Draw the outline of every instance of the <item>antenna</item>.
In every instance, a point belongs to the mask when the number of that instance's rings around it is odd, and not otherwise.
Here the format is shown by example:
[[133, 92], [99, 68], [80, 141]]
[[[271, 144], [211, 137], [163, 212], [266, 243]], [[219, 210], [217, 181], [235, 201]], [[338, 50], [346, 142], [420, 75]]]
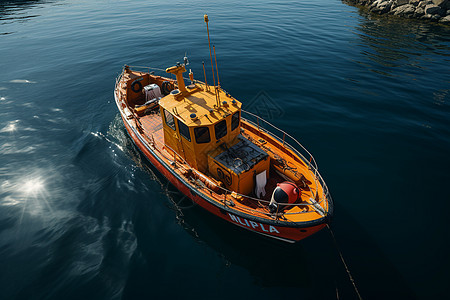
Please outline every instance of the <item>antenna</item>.
[[[209, 21], [208, 16], [206, 13], [204, 16], [204, 20], [206, 24], [207, 28], [208, 40], [210, 53], [211, 63], [213, 78], [213, 82], [215, 89], [216, 101], [218, 102], [217, 100], [217, 90], [216, 90], [214, 70], [212, 58], [212, 54], [210, 42], [209, 29], [208, 23]], [[220, 103], [217, 104], [220, 106]]]
[[216, 69], [218, 81], [218, 86], [216, 92], [217, 90], [217, 95], [219, 103], [220, 103], [220, 83], [218, 69], [216, 56], [215, 47], [213, 44], [214, 59], [215, 58]]
[[206, 90], [209, 91], [209, 87], [207, 83], [207, 80], [206, 75], [204, 62], [202, 60], [203, 69], [204, 73], [205, 85]]

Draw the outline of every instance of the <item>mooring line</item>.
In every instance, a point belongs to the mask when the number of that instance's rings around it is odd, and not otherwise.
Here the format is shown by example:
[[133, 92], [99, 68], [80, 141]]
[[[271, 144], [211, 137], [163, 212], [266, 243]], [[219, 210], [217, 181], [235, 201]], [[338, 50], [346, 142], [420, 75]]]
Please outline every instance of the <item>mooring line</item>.
[[336, 295], [336, 299], [339, 300], [340, 299], [339, 294], [338, 288], [336, 280], [335, 281]]
[[336, 239], [334, 234], [329, 225], [330, 224], [326, 224], [327, 228], [328, 228], [335, 245], [336, 249], [338, 252], [341, 260], [349, 277], [350, 281], [351, 282], [358, 297], [358, 299], [362, 300], [362, 298], [357, 288], [355, 281], [352, 276], [350, 271], [345, 261], [342, 253], [339, 247]]

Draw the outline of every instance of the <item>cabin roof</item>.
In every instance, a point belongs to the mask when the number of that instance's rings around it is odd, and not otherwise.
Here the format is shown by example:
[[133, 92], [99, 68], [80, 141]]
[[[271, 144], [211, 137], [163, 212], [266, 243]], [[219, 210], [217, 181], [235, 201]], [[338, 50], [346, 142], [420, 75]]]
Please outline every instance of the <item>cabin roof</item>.
[[[242, 103], [228, 95], [221, 89], [219, 93], [221, 106], [217, 107], [216, 95], [212, 92], [214, 87], [210, 87], [210, 91], [206, 91], [204, 84], [197, 84], [197, 88], [192, 89], [183, 95], [179, 97], [169, 94], [160, 100], [159, 105], [168, 111], [189, 126], [206, 126], [214, 124], [222, 120], [226, 117], [240, 110]], [[197, 118], [192, 119], [190, 115], [195, 114]], [[226, 101], [226, 105], [221, 104]]]

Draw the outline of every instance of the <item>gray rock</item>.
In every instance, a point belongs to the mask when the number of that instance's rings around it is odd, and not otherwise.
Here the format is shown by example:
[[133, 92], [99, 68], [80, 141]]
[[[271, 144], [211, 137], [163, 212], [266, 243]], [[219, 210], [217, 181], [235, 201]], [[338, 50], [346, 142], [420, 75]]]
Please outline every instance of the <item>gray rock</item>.
[[395, 0], [396, 6], [402, 6], [408, 4], [409, 0]]
[[389, 5], [389, 1], [387, 0], [383, 0], [382, 2], [381, 0], [377, 6], [379, 8], [383, 8], [388, 5]]
[[436, 5], [432, 4], [430, 4], [425, 7], [425, 13], [427, 14], [443, 16], [445, 15], [445, 11], [440, 7]]
[[369, 7], [371, 9], [372, 9], [378, 6], [378, 5], [381, 1], [382, 0], [377, 0], [373, 2], [372, 3]]
[[387, 0], [382, 0], [384, 1], [380, 1], [378, 2], [376, 7], [379, 8], [381, 8], [385, 6], [389, 3]]
[[403, 16], [412, 15], [415, 11], [415, 9], [414, 5], [410, 4], [407, 4], [400, 6], [396, 8], [392, 11], [394, 15], [399, 15]]
[[425, 14], [421, 17], [419, 18], [422, 19], [428, 20], [432, 18], [432, 15], [428, 14]]
[[381, 13], [382, 9], [381, 9], [377, 7], [374, 7], [369, 10], [373, 13]]
[[392, 8], [392, 2], [388, 2], [388, 4], [384, 7], [382, 9], [381, 13], [385, 13], [389, 12]]
[[390, 3], [386, 0], [379, 0], [374, 2], [373, 3], [369, 8], [372, 12], [377, 13], [382, 13], [383, 9]]
[[426, 5], [431, 4], [428, 2], [432, 2], [430, 1], [420, 1], [418, 5], [420, 7], [425, 8]]
[[[390, 11], [392, 3], [391, 1], [386, 1], [388, 0], [381, 2], [377, 5], [376, 12], [381, 13], [379, 14], [388, 13], [386, 12]], [[375, 12], [375, 9], [374, 10]]]
[[419, 7], [417, 7], [414, 13], [414, 17], [420, 17], [424, 15], [425, 13], [423, 8]]
[[438, 6], [444, 7], [446, 5], [447, 1], [448, 0], [431, 0], [433, 3], [434, 4]]
[[440, 23], [446, 24], [450, 24], [450, 15], [449, 15], [445, 17], [444, 17], [439, 20]]
[[442, 18], [438, 15], [425, 14], [425, 16], [424, 14], [421, 18], [420, 16], [420, 19], [424, 19], [434, 21], [440, 20], [438, 19]]
[[391, 14], [408, 18], [413, 18], [411, 17], [434, 21], [438, 21], [444, 24], [450, 24], [450, 0], [350, 0], [351, 2], [367, 6], [371, 12], [381, 14]]

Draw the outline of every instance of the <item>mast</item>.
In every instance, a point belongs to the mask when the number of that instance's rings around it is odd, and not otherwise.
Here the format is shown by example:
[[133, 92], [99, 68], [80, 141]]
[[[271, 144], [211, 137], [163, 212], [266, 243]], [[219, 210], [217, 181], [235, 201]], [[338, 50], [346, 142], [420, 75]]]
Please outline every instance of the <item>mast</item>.
[[203, 69], [204, 73], [205, 87], [207, 91], [209, 91], [209, 87], [207, 83], [207, 80], [206, 75], [204, 62], [202, 60]]
[[220, 82], [218, 70], [217, 60], [216, 56], [215, 47], [213, 44], [214, 59], [215, 58], [216, 69], [218, 81], [218, 87], [220, 90]]
[[220, 106], [220, 104], [217, 97], [217, 88], [215, 82], [215, 75], [213, 63], [212, 57], [212, 53], [210, 41], [209, 28], [208, 23], [209, 21], [208, 16], [206, 13], [204, 16], [204, 20], [206, 24], [207, 27], [208, 41], [210, 53], [211, 65], [213, 77], [213, 81], [215, 93], [217, 105]]

